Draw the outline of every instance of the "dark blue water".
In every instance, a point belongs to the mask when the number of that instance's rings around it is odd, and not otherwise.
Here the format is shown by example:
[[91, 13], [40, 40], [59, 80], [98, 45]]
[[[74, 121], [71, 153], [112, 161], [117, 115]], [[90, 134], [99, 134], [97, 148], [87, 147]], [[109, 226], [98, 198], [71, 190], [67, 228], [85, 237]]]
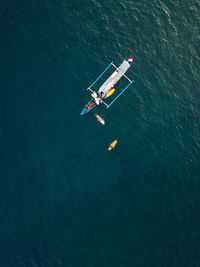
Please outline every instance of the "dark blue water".
[[[200, 119], [200, 19], [199, 15], [200, 5], [198, 0], [185, 1], [118, 1], [54, 1], [48, 0], [8, 1], [2, 0], [0, 4], [0, 56], [1, 60], [0, 115], [0, 266], [5, 267], [43, 266], [100, 267], [153, 267], [158, 266], [173, 267], [200, 267], [199, 253], [200, 249]], [[134, 62], [127, 75], [136, 82], [108, 109], [102, 106], [95, 109], [106, 121], [105, 127], [98, 123], [93, 112], [81, 117], [80, 112], [90, 98], [87, 88], [112, 60], [117, 65], [132, 55]], [[114, 139], [119, 140], [116, 148], [108, 153], [107, 148]], [[121, 81], [118, 87], [123, 87], [127, 81]]]

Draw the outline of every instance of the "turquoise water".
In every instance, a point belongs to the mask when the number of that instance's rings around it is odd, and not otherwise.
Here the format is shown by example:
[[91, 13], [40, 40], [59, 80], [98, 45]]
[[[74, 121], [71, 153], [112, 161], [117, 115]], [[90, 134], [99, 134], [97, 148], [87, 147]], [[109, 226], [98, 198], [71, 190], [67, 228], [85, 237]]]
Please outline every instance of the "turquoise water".
[[[200, 217], [199, 213], [200, 201], [200, 123], [199, 116], [200, 88], [200, 32], [199, 1], [123, 1], [62, 1], [38, 0], [16, 1], [0, 1], [0, 44], [1, 66], [0, 111], [0, 157], [1, 161], [0, 190], [0, 267], [30, 266], [113, 267], [153, 267], [158, 266], [173, 267], [200, 266], [199, 254], [200, 244]], [[106, 121], [105, 127], [98, 123], [93, 112], [81, 117], [80, 112], [90, 98], [89, 93], [85, 90], [105, 68], [112, 61], [117, 65], [130, 56], [134, 56], [134, 62], [127, 75], [136, 82], [107, 110], [104, 106], [95, 109]], [[108, 154], [107, 149], [113, 139], [119, 140], [116, 148]], [[121, 81], [118, 87], [126, 85], [126, 81]]]

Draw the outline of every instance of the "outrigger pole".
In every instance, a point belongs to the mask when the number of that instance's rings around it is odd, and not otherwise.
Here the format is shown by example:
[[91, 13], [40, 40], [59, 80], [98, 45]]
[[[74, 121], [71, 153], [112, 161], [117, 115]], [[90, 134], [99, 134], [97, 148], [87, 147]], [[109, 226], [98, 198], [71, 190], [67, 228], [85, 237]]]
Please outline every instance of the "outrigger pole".
[[100, 78], [110, 67], [113, 63], [112, 61], [108, 66], [98, 77], [87, 89], [87, 90], [91, 90], [91, 88]]
[[117, 99], [130, 85], [135, 81], [133, 79], [119, 94], [118, 95], [108, 106], [107, 104], [107, 108], [109, 108]]

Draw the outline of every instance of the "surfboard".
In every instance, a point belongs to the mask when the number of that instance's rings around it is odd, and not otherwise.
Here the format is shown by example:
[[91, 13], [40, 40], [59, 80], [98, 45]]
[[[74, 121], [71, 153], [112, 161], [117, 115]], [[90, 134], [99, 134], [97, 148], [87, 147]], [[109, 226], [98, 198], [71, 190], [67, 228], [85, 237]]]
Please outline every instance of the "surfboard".
[[117, 140], [114, 140], [110, 145], [108, 149], [108, 151], [112, 150], [116, 145], [117, 144]]
[[110, 96], [114, 93], [115, 89], [115, 88], [111, 89], [105, 96], [105, 98], [109, 97]]

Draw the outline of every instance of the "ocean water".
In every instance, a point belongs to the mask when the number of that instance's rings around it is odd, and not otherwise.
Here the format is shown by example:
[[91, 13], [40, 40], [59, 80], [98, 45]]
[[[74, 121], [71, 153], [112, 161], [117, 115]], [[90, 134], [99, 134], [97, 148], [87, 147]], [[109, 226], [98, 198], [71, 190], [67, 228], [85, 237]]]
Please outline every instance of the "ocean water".
[[[79, 267], [193, 267], [200, 266], [200, 125], [200, 4], [198, 0], [137, 1], [133, 0], [100, 1], [34, 0], [21, 1], [17, 0], [0, 0], [0, 56], [1, 60], [0, 115], [0, 267], [56, 266]], [[80, 117], [81, 110], [90, 98], [87, 88], [112, 60], [117, 65], [130, 56], [134, 56], [134, 62], [126, 74], [136, 82], [108, 109], [102, 106], [94, 110], [106, 120], [105, 127], [98, 123], [92, 112]], [[108, 153], [107, 148], [114, 139], [119, 140], [115, 149]], [[127, 84], [125, 80], [119, 82], [118, 90]]]

